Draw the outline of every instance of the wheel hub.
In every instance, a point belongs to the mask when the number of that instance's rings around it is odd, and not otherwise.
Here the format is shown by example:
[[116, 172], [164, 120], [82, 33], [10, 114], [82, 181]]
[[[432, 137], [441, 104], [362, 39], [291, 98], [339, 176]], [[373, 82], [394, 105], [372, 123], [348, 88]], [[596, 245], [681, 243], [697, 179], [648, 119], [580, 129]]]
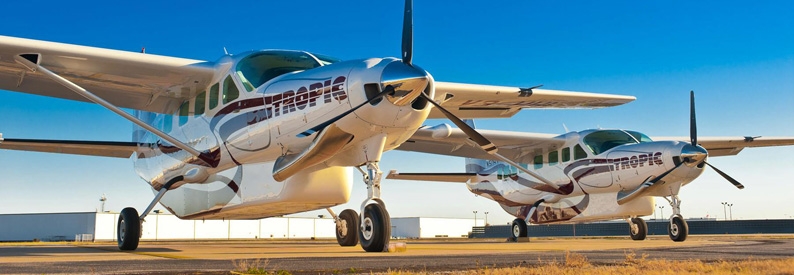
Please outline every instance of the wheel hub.
[[520, 229], [518, 225], [514, 225], [513, 228], [513, 233], [514, 237], [519, 237], [520, 233]]
[[125, 221], [122, 219], [119, 225], [119, 240], [123, 242], [126, 231]]
[[347, 221], [343, 220], [342, 220], [339, 225], [338, 230], [339, 235], [343, 238], [347, 236], [348, 232]]
[[364, 239], [369, 240], [372, 238], [373, 234], [373, 221], [368, 217], [364, 219], [362, 229], [362, 235]]
[[675, 236], [676, 236], [680, 233], [679, 232], [677, 224], [672, 224], [670, 228], [671, 234]]

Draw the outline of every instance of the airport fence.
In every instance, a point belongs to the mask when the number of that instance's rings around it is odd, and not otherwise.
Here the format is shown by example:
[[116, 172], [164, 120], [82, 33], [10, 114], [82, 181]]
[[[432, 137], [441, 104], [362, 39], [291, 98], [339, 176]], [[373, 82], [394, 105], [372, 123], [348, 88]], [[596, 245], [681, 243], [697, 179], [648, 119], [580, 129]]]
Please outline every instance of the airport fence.
[[[737, 234], [794, 234], [794, 219], [782, 219], [780, 220], [733, 220], [729, 221], [705, 220], [693, 220], [687, 221], [690, 235]], [[594, 236], [627, 236], [629, 232], [628, 223], [621, 221], [608, 222], [569, 224], [528, 225], [527, 230], [528, 236], [533, 237]], [[497, 225], [495, 226], [485, 226], [473, 227], [469, 238], [506, 238], [511, 235], [511, 225]], [[648, 235], [667, 235], [667, 220], [648, 220]]]

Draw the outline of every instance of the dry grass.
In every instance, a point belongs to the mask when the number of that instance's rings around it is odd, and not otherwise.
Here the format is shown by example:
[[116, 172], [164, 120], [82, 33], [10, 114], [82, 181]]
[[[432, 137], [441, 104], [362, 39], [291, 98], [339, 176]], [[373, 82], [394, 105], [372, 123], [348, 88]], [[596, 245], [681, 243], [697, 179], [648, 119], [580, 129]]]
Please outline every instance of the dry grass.
[[[545, 262], [532, 266], [521, 266], [506, 268], [479, 268], [474, 270], [447, 272], [443, 272], [443, 274], [478, 275], [561, 275], [600, 275], [623, 274], [661, 275], [672, 274], [712, 274], [716, 275], [725, 274], [794, 274], [794, 258], [775, 260], [754, 260], [705, 262], [698, 260], [675, 261], [659, 259], [648, 259], [646, 254], [638, 256], [632, 252], [627, 252], [623, 262], [613, 265], [592, 265], [585, 256], [577, 253], [566, 252], [564, 262], [558, 262], [554, 260]], [[396, 271], [387, 274], [411, 275], [420, 274], [442, 274], [436, 272], [412, 272]]]

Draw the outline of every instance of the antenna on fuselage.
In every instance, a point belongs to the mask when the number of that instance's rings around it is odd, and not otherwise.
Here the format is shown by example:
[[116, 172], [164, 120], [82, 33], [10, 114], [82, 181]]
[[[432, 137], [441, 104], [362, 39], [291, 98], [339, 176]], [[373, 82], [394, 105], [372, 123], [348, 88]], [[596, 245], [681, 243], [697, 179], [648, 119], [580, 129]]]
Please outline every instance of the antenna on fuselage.
[[565, 133], [566, 133], [570, 132], [566, 125], [564, 124], [566, 123], [562, 123], [562, 125], [564, 129]]
[[223, 47], [223, 50], [225, 55], [229, 55], [228, 51], [227, 51], [226, 47]]

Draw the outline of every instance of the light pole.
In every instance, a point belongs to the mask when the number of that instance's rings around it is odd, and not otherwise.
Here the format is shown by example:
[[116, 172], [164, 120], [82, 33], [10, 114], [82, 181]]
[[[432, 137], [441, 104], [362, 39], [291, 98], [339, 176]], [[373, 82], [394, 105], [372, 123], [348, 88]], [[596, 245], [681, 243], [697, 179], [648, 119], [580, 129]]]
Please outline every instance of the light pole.
[[474, 215], [474, 226], [477, 226], [477, 220], [476, 222], [477, 216], [478, 211], [473, 211]]
[[489, 212], [487, 211], [484, 212], [485, 216], [485, 222], [484, 226], [488, 226], [488, 216]]
[[654, 220], [658, 219], [656, 218], [656, 214], [655, 209], [658, 208], [658, 204], [655, 204], [654, 207]]
[[733, 204], [731, 203], [727, 205], [729, 210], [730, 218], [731, 221], [732, 219], [732, 208]]
[[663, 210], [664, 206], [660, 206], [658, 207], [660, 210], [660, 219], [664, 217], [663, 212]]
[[105, 211], [105, 203], [107, 200], [107, 198], [105, 194], [103, 192], [103, 194], [100, 199], [99, 201], [101, 202], [101, 210], [100, 210], [103, 214]]
[[722, 202], [721, 204], [723, 205], [724, 211], [724, 217], [726, 221], [727, 219], [727, 212], [726, 207], [728, 203], [726, 202]]

